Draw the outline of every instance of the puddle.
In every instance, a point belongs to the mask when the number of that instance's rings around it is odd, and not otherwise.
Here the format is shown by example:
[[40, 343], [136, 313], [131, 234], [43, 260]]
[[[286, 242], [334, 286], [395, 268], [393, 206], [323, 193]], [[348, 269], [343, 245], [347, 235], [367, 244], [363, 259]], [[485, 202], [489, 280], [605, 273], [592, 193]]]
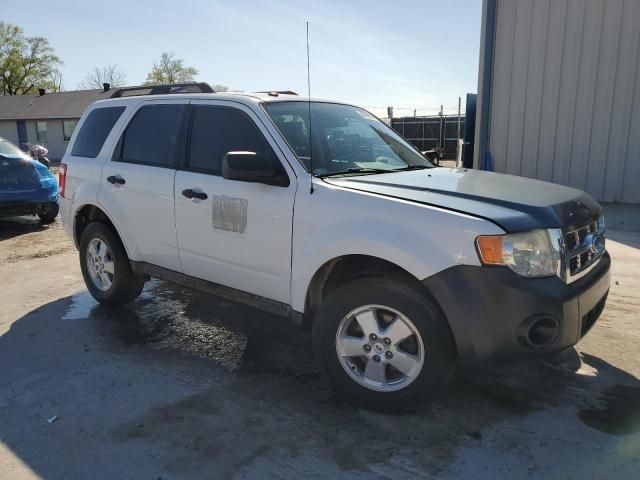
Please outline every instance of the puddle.
[[63, 320], [79, 320], [88, 318], [93, 308], [96, 307], [97, 303], [89, 293], [88, 291], [84, 291], [71, 296], [71, 303], [68, 309], [61, 318]]
[[[210, 360], [240, 377], [289, 378], [299, 387], [314, 388], [321, 384], [320, 375], [314, 363], [309, 334], [286, 320], [234, 303], [155, 280], [147, 284], [143, 293], [135, 302], [123, 308], [110, 308], [97, 304], [87, 291], [74, 295], [63, 320], [87, 319], [95, 324], [96, 333], [105, 341], [123, 348], [136, 346], [176, 352]], [[469, 408], [470, 403], [493, 412], [505, 412], [522, 415], [572, 401], [577, 396], [589, 399], [587, 392], [600, 375], [607, 372], [607, 366], [587, 355], [580, 356], [574, 348], [546, 361], [524, 362], [495, 375], [467, 378], [461, 398], [448, 407], [454, 411]], [[587, 425], [609, 433], [621, 434], [639, 431], [640, 389], [620, 386], [606, 392], [597, 404], [579, 412], [579, 416]], [[455, 392], [449, 392], [449, 400], [455, 399]]]
[[588, 426], [606, 433], [617, 435], [627, 435], [640, 432], [640, 388], [623, 385], [616, 385], [604, 391], [593, 406], [583, 409], [578, 412], [578, 417]]
[[220, 365], [239, 374], [273, 374], [296, 377], [304, 383], [319, 378], [314, 372], [309, 335], [286, 320], [222, 299], [154, 280], [148, 283], [140, 297], [130, 305], [119, 308], [109, 308], [95, 303], [87, 293], [74, 296], [71, 307], [63, 318], [88, 318], [97, 322], [98, 335], [125, 345], [142, 345], [154, 348], [164, 348], [216, 361]]

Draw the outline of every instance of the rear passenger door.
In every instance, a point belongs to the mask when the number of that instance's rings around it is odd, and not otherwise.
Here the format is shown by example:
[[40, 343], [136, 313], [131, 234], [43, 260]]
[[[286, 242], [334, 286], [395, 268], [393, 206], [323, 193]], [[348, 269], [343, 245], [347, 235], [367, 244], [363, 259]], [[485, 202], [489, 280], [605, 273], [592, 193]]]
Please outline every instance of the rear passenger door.
[[98, 197], [100, 203], [107, 207], [119, 230], [125, 230], [128, 241], [127, 247], [133, 260], [146, 262], [176, 271], [182, 271], [178, 253], [174, 211], [174, 181], [180, 137], [186, 105], [180, 101], [158, 100], [142, 102], [122, 131], [110, 161], [104, 164]]
[[[176, 173], [175, 192], [176, 220], [181, 261], [186, 274], [284, 303], [289, 303], [290, 285], [291, 243], [293, 208], [296, 185], [295, 176], [265, 126], [250, 108], [233, 102], [193, 100], [190, 107], [190, 128], [185, 150], [185, 165]], [[223, 179], [221, 175], [222, 158], [230, 151], [258, 152], [289, 179], [287, 187]], [[189, 198], [182, 193], [189, 191], [198, 192], [200, 198]]]

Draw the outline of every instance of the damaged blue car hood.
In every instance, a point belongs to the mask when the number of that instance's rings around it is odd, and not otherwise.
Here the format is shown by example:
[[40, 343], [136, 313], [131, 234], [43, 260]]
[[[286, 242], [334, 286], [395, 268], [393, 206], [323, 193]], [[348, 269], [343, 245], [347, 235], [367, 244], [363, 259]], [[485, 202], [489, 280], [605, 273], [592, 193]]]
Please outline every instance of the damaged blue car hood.
[[47, 167], [34, 160], [13, 156], [3, 155], [0, 159], [0, 202], [25, 202], [34, 203], [55, 202], [59, 201], [59, 190], [57, 180]]

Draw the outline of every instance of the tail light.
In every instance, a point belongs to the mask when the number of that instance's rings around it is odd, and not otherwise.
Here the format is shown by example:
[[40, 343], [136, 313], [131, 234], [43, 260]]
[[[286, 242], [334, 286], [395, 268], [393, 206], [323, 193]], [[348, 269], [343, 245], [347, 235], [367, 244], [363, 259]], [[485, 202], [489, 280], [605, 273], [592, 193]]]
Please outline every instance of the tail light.
[[61, 163], [59, 171], [59, 174], [58, 179], [60, 195], [65, 198], [66, 175], [67, 173], [67, 164], [63, 163]]

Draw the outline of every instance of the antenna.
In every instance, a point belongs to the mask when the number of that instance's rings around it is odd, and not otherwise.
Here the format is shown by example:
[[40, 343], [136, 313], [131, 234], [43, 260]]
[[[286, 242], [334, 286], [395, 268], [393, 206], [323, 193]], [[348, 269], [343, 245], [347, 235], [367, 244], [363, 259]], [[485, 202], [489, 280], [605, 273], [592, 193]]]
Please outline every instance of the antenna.
[[313, 154], [312, 150], [311, 111], [311, 100], [310, 77], [310, 65], [309, 42], [309, 23], [307, 20], [306, 25], [306, 42], [307, 64], [307, 76], [308, 98], [308, 123], [309, 145], [309, 158], [310, 180], [310, 189], [309, 193], [312, 194], [314, 193], [313, 179]]

